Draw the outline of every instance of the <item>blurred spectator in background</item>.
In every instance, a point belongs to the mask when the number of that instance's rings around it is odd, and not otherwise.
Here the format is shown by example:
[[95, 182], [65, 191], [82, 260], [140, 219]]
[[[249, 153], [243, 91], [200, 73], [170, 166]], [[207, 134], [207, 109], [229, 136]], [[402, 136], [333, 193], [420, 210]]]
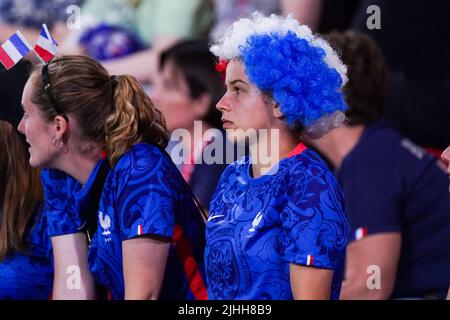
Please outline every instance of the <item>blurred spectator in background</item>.
[[281, 0], [282, 6], [282, 10], [284, 14], [293, 13], [294, 18], [304, 24], [307, 24], [313, 31], [321, 33], [327, 33], [333, 30], [345, 31], [349, 27], [361, 0]]
[[[375, 39], [383, 52], [390, 70], [388, 106], [388, 118], [392, 124], [416, 143], [422, 146], [438, 149], [436, 155], [440, 154], [450, 143], [450, 83], [450, 29], [448, 25], [448, 18], [450, 14], [450, 3], [446, 1], [435, 0], [425, 1], [415, 1], [401, 0], [397, 1], [379, 0], [363, 0], [353, 23], [353, 29], [367, 33]], [[367, 24], [368, 17], [367, 8], [371, 5], [377, 5], [380, 9], [380, 15], [381, 29], [369, 30]]]
[[47, 221], [42, 212], [43, 197], [39, 171], [30, 167], [29, 160], [28, 146], [24, 138], [16, 129], [22, 116], [21, 100], [22, 92], [28, 77], [29, 63], [22, 62], [7, 72], [0, 66], [0, 196], [0, 300], [9, 299], [16, 299], [20, 300], [29, 299], [48, 299], [51, 295], [53, 279], [52, 253], [50, 240], [47, 234]]
[[[328, 38], [332, 46], [341, 53], [343, 61], [348, 67], [349, 81], [344, 90], [349, 108], [346, 114], [348, 124], [334, 130], [319, 140], [309, 140], [331, 163], [337, 170], [337, 177], [343, 189], [351, 228], [351, 241], [347, 248], [346, 272], [341, 294], [341, 299], [373, 299], [404, 298], [445, 299], [450, 281], [450, 248], [449, 244], [450, 224], [450, 196], [447, 177], [436, 159], [392, 129], [382, 117], [387, 84], [387, 69], [381, 52], [374, 41], [366, 35], [354, 32], [331, 33]], [[369, 275], [378, 272], [380, 288], [370, 289], [367, 284]], [[368, 268], [375, 265], [377, 270]]]
[[192, 36], [207, 36], [213, 19], [211, 2], [207, 0], [173, 0], [169, 1], [163, 0], [87, 0], [82, 8], [82, 29], [71, 34], [61, 52], [68, 53], [85, 53], [98, 60], [103, 60], [103, 64], [111, 74], [130, 74], [144, 82], [151, 82], [156, 72], [159, 53], [174, 43], [179, 39]]
[[215, 17], [215, 22], [211, 34], [211, 38], [215, 39], [218, 37], [222, 36], [225, 31], [232, 23], [241, 18], [249, 15], [256, 11], [260, 12], [266, 15], [282, 13], [281, 7], [282, 7], [280, 0], [213, 0]]
[[[216, 105], [225, 92], [225, 87], [220, 75], [215, 69], [215, 58], [209, 50], [207, 41], [201, 40], [184, 40], [162, 52], [159, 61], [159, 71], [154, 91], [151, 95], [165, 117], [167, 128], [172, 134], [175, 129], [185, 129], [190, 133], [191, 141], [181, 141], [190, 153], [183, 155], [184, 160], [182, 164], [177, 164], [183, 176], [204, 208], [208, 208], [212, 196], [218, 181], [226, 165], [222, 164], [205, 164], [203, 160], [201, 164], [194, 164], [195, 159], [202, 159], [202, 154], [209, 143], [202, 138], [205, 131], [211, 128], [220, 128], [222, 124], [220, 112], [216, 109]], [[201, 121], [201, 135], [194, 134], [194, 121]], [[176, 143], [172, 140], [168, 148], [169, 153]]]
[[80, 0], [0, 0], [0, 44], [5, 41], [15, 32], [20, 29], [21, 33], [25, 36], [30, 43], [38, 39], [42, 24], [46, 23], [52, 35], [58, 42], [64, 38], [68, 32], [65, 21], [68, 16], [66, 11], [69, 6], [74, 5], [79, 5], [84, 1]]
[[266, 15], [273, 14], [280, 14], [285, 15], [292, 14], [294, 18], [303, 24], [307, 25], [314, 31], [323, 33], [333, 30], [344, 30], [349, 26], [355, 12], [361, 0], [214, 0], [214, 9], [216, 18], [216, 22], [213, 28], [211, 36], [214, 39], [223, 34], [226, 28], [241, 17], [247, 16], [256, 11], [258, 11]]

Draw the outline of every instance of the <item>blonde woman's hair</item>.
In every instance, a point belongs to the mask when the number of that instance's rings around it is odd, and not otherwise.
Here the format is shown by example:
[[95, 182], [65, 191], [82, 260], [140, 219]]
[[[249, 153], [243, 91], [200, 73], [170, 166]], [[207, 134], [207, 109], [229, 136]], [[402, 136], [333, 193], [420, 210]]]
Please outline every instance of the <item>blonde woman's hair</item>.
[[[76, 55], [70, 55], [61, 57], [51, 61], [48, 68], [51, 91], [62, 110], [76, 119], [80, 129], [77, 133], [77, 138], [83, 146], [79, 148], [80, 152], [89, 152], [92, 148], [92, 143], [99, 143], [107, 154], [112, 165], [116, 164], [119, 158], [131, 148], [134, 143], [145, 142], [150, 143], [164, 149], [167, 145], [169, 136], [162, 114], [155, 106], [136, 79], [128, 75], [110, 76], [102, 65], [89, 57]], [[33, 73], [35, 90], [31, 99], [44, 114], [48, 121], [52, 120], [57, 114], [48, 97], [44, 87], [40, 68]]]

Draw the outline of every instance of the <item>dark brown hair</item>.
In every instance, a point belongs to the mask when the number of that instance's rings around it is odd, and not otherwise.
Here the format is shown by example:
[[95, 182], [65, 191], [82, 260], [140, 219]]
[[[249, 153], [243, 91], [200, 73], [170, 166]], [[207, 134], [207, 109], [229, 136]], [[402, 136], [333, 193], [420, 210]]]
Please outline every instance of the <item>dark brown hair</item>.
[[0, 163], [0, 257], [0, 261], [12, 253], [26, 250], [27, 229], [35, 215], [38, 206], [42, 204], [43, 193], [40, 178], [40, 174], [38, 169], [32, 168], [29, 164], [29, 155], [26, 144], [15, 129], [9, 123], [0, 120]]
[[210, 51], [208, 41], [200, 39], [187, 39], [179, 42], [162, 52], [160, 56], [159, 67], [161, 71], [169, 62], [172, 62], [176, 70], [186, 81], [191, 99], [197, 99], [202, 93], [207, 93], [211, 99], [208, 111], [202, 120], [206, 121], [209, 125], [215, 128], [222, 128], [221, 113], [216, 107], [216, 105], [225, 93], [225, 86], [220, 75], [215, 68], [216, 58]]
[[[107, 153], [112, 165], [116, 163], [120, 156], [129, 150], [133, 144], [141, 142], [148, 142], [163, 148], [167, 146], [169, 135], [161, 112], [155, 108], [153, 103], [136, 79], [128, 75], [121, 75], [111, 78], [105, 68], [98, 62], [86, 56], [70, 55], [61, 57], [50, 62], [48, 69], [52, 92], [60, 106], [66, 114], [71, 115], [76, 119], [80, 129], [77, 139], [85, 146], [78, 148], [82, 152], [89, 152], [92, 148], [89, 142], [100, 143]], [[32, 100], [40, 109], [49, 121], [57, 115], [44, 89], [41, 74], [41, 69], [34, 72], [34, 90]]]
[[344, 64], [348, 67], [348, 76], [349, 80], [343, 90], [349, 108], [346, 112], [347, 122], [350, 126], [360, 124], [367, 125], [378, 120], [384, 114], [384, 106], [387, 93], [388, 69], [381, 51], [375, 41], [370, 36], [354, 31], [347, 31], [345, 32], [332, 32], [328, 34], [327, 38], [331, 46], [340, 54]]

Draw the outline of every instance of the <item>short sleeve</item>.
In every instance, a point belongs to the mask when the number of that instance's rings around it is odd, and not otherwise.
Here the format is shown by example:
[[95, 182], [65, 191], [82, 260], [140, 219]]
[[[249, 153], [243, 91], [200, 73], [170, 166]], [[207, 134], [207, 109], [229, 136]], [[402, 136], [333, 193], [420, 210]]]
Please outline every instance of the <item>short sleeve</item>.
[[401, 208], [401, 201], [400, 194], [402, 194], [402, 180], [396, 167], [387, 155], [378, 157], [368, 155], [363, 159], [359, 157], [355, 158], [349, 158], [343, 165], [338, 174], [338, 178], [344, 192], [348, 217], [351, 229], [350, 232], [350, 241], [358, 240], [367, 235], [386, 232], [401, 232], [401, 226], [400, 216]]
[[76, 209], [74, 194], [80, 187], [79, 183], [75, 179], [60, 171], [56, 170], [42, 170], [41, 175], [41, 179], [44, 191], [44, 214], [46, 215], [47, 221], [48, 235], [51, 237], [62, 235], [77, 233], [81, 232], [84, 226], [84, 221], [78, 213]]
[[123, 240], [145, 235], [170, 239], [172, 238], [174, 225], [174, 212], [177, 200], [176, 199], [175, 181], [180, 181], [175, 174], [176, 167], [171, 166], [163, 154], [155, 147], [143, 144], [134, 146], [132, 151], [124, 155], [120, 160], [115, 169], [115, 180], [118, 181], [116, 194], [117, 200], [116, 204], [121, 226], [121, 236]]
[[341, 267], [348, 238], [348, 223], [344, 211], [343, 195], [332, 173], [323, 164], [304, 164], [299, 161], [289, 170], [289, 178], [287, 196], [287, 205], [281, 213], [281, 220], [285, 235], [283, 243], [283, 257], [285, 261], [301, 265], [336, 270]]

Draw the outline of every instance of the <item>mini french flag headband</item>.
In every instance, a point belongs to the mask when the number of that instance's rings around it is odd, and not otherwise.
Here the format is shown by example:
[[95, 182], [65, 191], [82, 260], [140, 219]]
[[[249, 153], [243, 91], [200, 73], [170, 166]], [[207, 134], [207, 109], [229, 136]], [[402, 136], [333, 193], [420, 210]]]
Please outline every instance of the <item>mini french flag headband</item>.
[[52, 89], [48, 67], [49, 67], [50, 61], [49, 63], [45, 63], [42, 68], [42, 74], [43, 86], [49, 100], [54, 109], [57, 114], [63, 116], [67, 122], [69, 121], [64, 111], [59, 104], [53, 94]]
[[[57, 114], [63, 116], [68, 122], [68, 119], [63, 110], [57, 101], [52, 91], [52, 86], [50, 80], [49, 69], [49, 64], [56, 55], [58, 45], [51, 35], [45, 23], [43, 24], [41, 30], [38, 40], [34, 47], [34, 51], [43, 62], [42, 75], [43, 85], [50, 102]], [[19, 31], [16, 31], [0, 48], [0, 61], [7, 70], [11, 69], [15, 65], [33, 49], [31, 46]]]
[[48, 63], [56, 55], [57, 47], [58, 46], [56, 42], [52, 37], [46, 25], [47, 24], [43, 24], [41, 30], [38, 40], [34, 48], [34, 50], [36, 53], [44, 63]]
[[4, 67], [8, 70], [18, 63], [24, 56], [26, 56], [29, 51], [34, 50], [31, 46], [22, 35], [20, 31], [16, 31], [13, 35], [0, 46], [0, 61]]

